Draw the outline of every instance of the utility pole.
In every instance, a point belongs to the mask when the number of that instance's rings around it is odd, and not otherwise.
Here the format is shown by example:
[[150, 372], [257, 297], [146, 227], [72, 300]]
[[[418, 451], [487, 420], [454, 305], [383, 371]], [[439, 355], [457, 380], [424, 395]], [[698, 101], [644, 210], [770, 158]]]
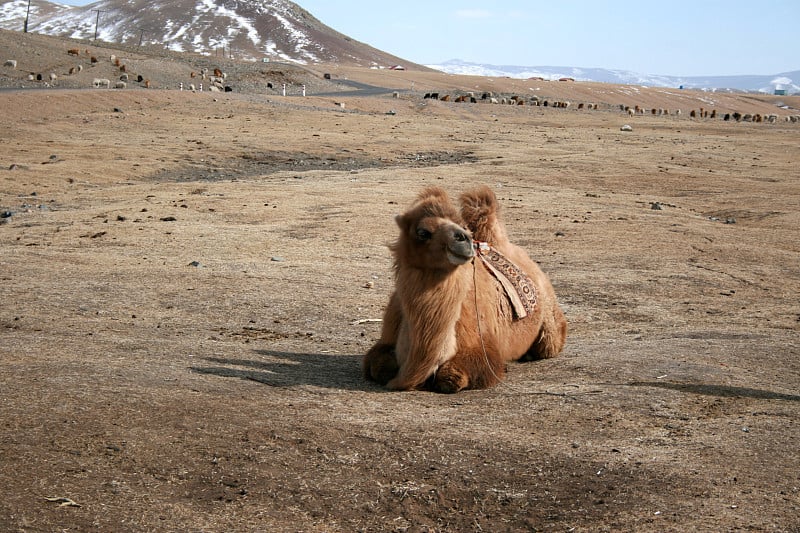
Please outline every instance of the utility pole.
[[144, 31], [146, 30], [142, 29], [141, 30], [140, 37], [138, 45], [139, 49], [140, 48], [142, 43]]
[[97, 36], [99, 23], [99, 18], [101, 13], [106, 11], [104, 10], [97, 9], [93, 9], [91, 10], [97, 12], [96, 21], [96, 25], [95, 29], [94, 38], [95, 42], [97, 40]]
[[26, 16], [24, 23], [24, 33], [28, 33], [28, 25], [29, 19], [30, 7], [31, 1], [29, 0], [28, 1]]

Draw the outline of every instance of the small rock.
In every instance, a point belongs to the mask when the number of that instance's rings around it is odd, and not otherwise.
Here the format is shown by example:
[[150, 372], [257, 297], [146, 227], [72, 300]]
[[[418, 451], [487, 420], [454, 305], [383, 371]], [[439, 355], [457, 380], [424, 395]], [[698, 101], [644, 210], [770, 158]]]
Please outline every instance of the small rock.
[[729, 217], [725, 219], [725, 224], [736, 224], [736, 219], [733, 217]]
[[197, 267], [197, 268], [202, 267], [202, 264], [198, 261], [194, 260], [189, 263], [188, 266]]
[[272, 256], [270, 260], [274, 262], [284, 262], [285, 260], [285, 259], [279, 256]]
[[663, 207], [661, 203], [659, 202], [651, 202], [651, 209], [654, 210], [663, 210]]
[[168, 222], [177, 221], [177, 218], [173, 216], [166, 216], [168, 217], [164, 217], [160, 218], [161, 221]]
[[373, 281], [369, 281], [364, 284], [364, 288], [370, 289], [374, 287], [374, 283]]
[[633, 130], [633, 128], [629, 125], [626, 124], [621, 127], [620, 130], [626, 132], [632, 132]]
[[4, 219], [9, 218], [12, 216], [13, 216], [13, 212], [9, 210], [5, 210], [1, 212], [0, 213], [0, 218]]

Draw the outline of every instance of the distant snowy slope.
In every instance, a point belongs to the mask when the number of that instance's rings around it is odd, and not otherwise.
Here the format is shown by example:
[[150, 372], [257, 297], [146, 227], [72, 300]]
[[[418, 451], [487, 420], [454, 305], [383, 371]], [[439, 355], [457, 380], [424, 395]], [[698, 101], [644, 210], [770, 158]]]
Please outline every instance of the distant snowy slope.
[[540, 78], [551, 80], [567, 77], [580, 81], [586, 81], [659, 87], [682, 87], [696, 89], [742, 91], [750, 92], [773, 93], [775, 89], [785, 89], [789, 94], [800, 93], [800, 71], [796, 71], [763, 76], [756, 75], [700, 77], [683, 77], [643, 74], [630, 71], [595, 68], [586, 68], [555, 66], [517, 66], [477, 64], [455, 59], [443, 63], [425, 65], [431, 68], [453, 74], [499, 77], [507, 77], [523, 79]]

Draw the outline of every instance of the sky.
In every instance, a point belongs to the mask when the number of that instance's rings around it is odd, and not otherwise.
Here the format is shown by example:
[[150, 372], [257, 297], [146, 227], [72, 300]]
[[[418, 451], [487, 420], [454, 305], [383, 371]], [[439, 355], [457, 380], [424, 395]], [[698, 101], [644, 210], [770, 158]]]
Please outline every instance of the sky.
[[[461, 0], [388, 0], [367, 3], [362, 0], [297, 0], [298, 4], [327, 26], [354, 39], [417, 64], [439, 64], [451, 59], [496, 65], [602, 68], [671, 76], [768, 75], [800, 70], [800, 0], [672, 0], [668, 2], [651, 0], [561, 0], [556, 2]], [[58, 3], [86, 5], [92, 2], [82, 0], [62, 0]]]

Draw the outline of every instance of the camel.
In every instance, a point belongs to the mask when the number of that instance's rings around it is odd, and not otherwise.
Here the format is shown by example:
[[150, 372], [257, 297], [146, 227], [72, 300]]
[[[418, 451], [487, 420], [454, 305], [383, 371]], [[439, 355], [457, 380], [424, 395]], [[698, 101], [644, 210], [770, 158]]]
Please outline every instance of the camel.
[[363, 360], [364, 377], [393, 390], [431, 390], [448, 393], [494, 386], [504, 378], [507, 362], [551, 358], [561, 353], [566, 340], [567, 323], [548, 277], [524, 250], [510, 242], [499, 216], [499, 204], [493, 191], [486, 185], [465, 192], [460, 198], [461, 210], [456, 209], [443, 188], [425, 187], [407, 212], [395, 218], [401, 234], [390, 247], [394, 258], [395, 287], [384, 313], [380, 339], [370, 348]]

